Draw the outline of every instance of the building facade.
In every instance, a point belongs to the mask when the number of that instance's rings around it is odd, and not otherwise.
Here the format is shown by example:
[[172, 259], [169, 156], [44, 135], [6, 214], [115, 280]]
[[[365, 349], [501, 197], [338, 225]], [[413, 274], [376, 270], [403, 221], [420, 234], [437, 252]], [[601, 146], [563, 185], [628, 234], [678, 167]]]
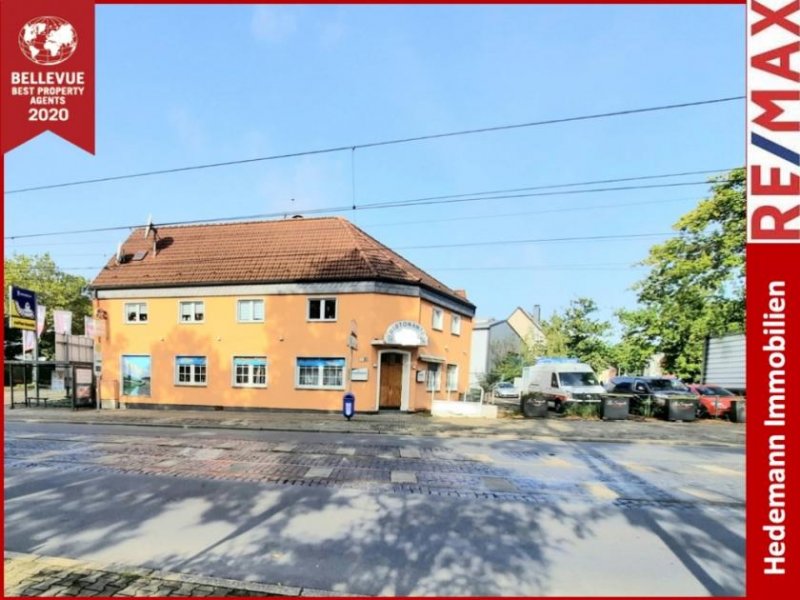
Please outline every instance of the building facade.
[[106, 320], [104, 330], [96, 341], [102, 355], [101, 399], [129, 406], [221, 407], [340, 410], [344, 391], [354, 392], [357, 412], [396, 409], [404, 411], [430, 410], [432, 399], [459, 399], [467, 389], [473, 306], [462, 292], [450, 289], [342, 218], [298, 219], [162, 228], [152, 232], [136, 229], [92, 284], [96, 313]]

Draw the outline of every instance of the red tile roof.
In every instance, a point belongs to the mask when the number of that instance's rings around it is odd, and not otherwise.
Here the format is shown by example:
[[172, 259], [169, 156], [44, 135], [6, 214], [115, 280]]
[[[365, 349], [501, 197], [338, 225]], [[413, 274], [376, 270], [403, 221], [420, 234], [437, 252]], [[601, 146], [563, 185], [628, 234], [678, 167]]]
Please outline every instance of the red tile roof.
[[[98, 289], [116, 289], [148, 287], [294, 282], [383, 281], [417, 284], [443, 294], [463, 304], [472, 305], [459, 292], [449, 288], [361, 230], [342, 217], [327, 217], [181, 226], [158, 227], [158, 255], [153, 254], [153, 233], [145, 240], [143, 228], [134, 230], [122, 246], [123, 261], [119, 265], [113, 256], [91, 284]], [[142, 260], [133, 260], [135, 255], [147, 252]]]

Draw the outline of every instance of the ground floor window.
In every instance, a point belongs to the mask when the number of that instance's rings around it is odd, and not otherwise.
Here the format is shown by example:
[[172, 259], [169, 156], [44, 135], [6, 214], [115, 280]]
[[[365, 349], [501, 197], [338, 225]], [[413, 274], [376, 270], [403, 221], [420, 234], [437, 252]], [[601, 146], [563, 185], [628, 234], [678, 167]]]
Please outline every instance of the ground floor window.
[[151, 357], [148, 355], [122, 355], [121, 360], [122, 386], [122, 395], [129, 396], [144, 396], [149, 397], [151, 394]]
[[458, 365], [450, 364], [447, 365], [446, 380], [447, 391], [457, 391], [458, 387]]
[[297, 358], [296, 383], [298, 388], [325, 389], [344, 389], [344, 382], [345, 358]]
[[203, 356], [176, 356], [176, 384], [181, 385], [205, 385], [207, 382], [207, 359]]
[[267, 387], [267, 361], [266, 357], [234, 357], [233, 362], [234, 386], [239, 387]]
[[435, 363], [428, 363], [427, 387], [427, 391], [438, 391], [441, 386], [441, 372], [440, 365]]

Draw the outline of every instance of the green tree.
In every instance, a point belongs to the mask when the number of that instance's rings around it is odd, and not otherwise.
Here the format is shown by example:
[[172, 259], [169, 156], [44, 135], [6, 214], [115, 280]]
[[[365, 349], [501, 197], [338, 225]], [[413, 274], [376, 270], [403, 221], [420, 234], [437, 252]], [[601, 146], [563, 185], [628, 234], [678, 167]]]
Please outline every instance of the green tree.
[[696, 380], [700, 374], [704, 340], [708, 335], [744, 331], [744, 254], [746, 238], [746, 170], [740, 167], [723, 176], [710, 179], [712, 195], [680, 218], [673, 228], [680, 234], [651, 248], [649, 255], [642, 264], [651, 267], [647, 277], [635, 285], [641, 307], [637, 314], [627, 314], [633, 338], [646, 339], [655, 350], [664, 353], [664, 366], [667, 371], [689, 380]]
[[[43, 255], [15, 255], [4, 260], [4, 277], [5, 291], [10, 284], [34, 291], [37, 295], [37, 301], [47, 307], [45, 331], [40, 342], [40, 352], [42, 356], [52, 357], [54, 342], [52, 313], [54, 309], [70, 310], [73, 314], [72, 326], [74, 332], [77, 326], [82, 328], [83, 317], [91, 315], [91, 301], [81, 294], [83, 289], [90, 282], [83, 277], [69, 274], [59, 269], [48, 253]], [[5, 354], [7, 359], [20, 352], [21, 335], [19, 331], [6, 329], [6, 343]], [[7, 292], [4, 297], [4, 305], [6, 320], [9, 313]]]
[[543, 331], [546, 341], [534, 345], [531, 354], [538, 356], [566, 356], [575, 357], [589, 364], [597, 371], [605, 369], [610, 363], [610, 348], [606, 338], [611, 327], [610, 323], [596, 319], [595, 313], [598, 309], [594, 300], [587, 298], [579, 298], [572, 301], [562, 314], [555, 313], [548, 319], [543, 322]]
[[655, 314], [652, 310], [620, 310], [615, 314], [622, 327], [623, 332], [620, 340], [611, 347], [611, 361], [619, 374], [640, 374], [655, 353], [656, 349], [649, 335]]

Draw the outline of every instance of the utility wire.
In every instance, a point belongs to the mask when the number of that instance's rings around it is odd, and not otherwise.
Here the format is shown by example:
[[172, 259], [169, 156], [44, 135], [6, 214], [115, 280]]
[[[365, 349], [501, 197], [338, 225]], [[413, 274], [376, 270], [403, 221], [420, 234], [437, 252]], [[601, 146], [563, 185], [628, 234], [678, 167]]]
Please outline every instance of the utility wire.
[[[461, 194], [433, 197], [426, 197], [406, 200], [370, 203], [359, 205], [357, 210], [368, 210], [460, 202], [470, 202], [486, 200], [511, 199], [516, 198], [591, 193], [699, 185], [709, 185], [708, 181], [686, 182], [614, 187], [506, 195], [487, 196], [504, 190], [478, 192], [471, 194]], [[143, 224], [128, 225], [74, 230], [68, 230], [5, 236], [5, 240], [11, 240], [62, 235], [70, 235], [113, 231], [132, 230], [143, 226]], [[177, 221], [156, 224], [160, 227], [187, 225], [216, 222], [223, 222], [270, 218], [285, 216], [285, 211], [252, 215]], [[344, 206], [310, 209], [302, 212], [308, 214], [337, 213], [351, 211], [353, 206]], [[578, 183], [554, 184], [517, 189], [538, 190], [587, 185], [593, 182], [582, 182]], [[641, 176], [642, 180], [680, 176], [685, 173]], [[635, 181], [641, 178], [625, 178], [619, 181]], [[710, 173], [719, 171], [704, 171], [701, 173]], [[603, 180], [610, 183], [618, 180]]]
[[29, 192], [137, 178], [238, 165], [273, 160], [331, 153], [400, 144], [452, 137], [533, 127], [547, 125], [581, 121], [686, 108], [742, 100], [746, 96], [735, 96], [721, 98], [608, 112], [577, 116], [471, 129], [387, 140], [358, 144], [353, 144], [289, 153], [188, 166], [126, 174], [45, 185], [14, 189], [6, 191], [6, 195], [19, 194]]
[[394, 250], [423, 249], [430, 249], [505, 245], [574, 241], [577, 242], [643, 238], [650, 237], [674, 236], [676, 232], [666, 232], [664, 233], [622, 234], [598, 236], [582, 236], [572, 237], [550, 238], [527, 239], [521, 240], [502, 240], [478, 242], [473, 242], [442, 244], [395, 247]]

